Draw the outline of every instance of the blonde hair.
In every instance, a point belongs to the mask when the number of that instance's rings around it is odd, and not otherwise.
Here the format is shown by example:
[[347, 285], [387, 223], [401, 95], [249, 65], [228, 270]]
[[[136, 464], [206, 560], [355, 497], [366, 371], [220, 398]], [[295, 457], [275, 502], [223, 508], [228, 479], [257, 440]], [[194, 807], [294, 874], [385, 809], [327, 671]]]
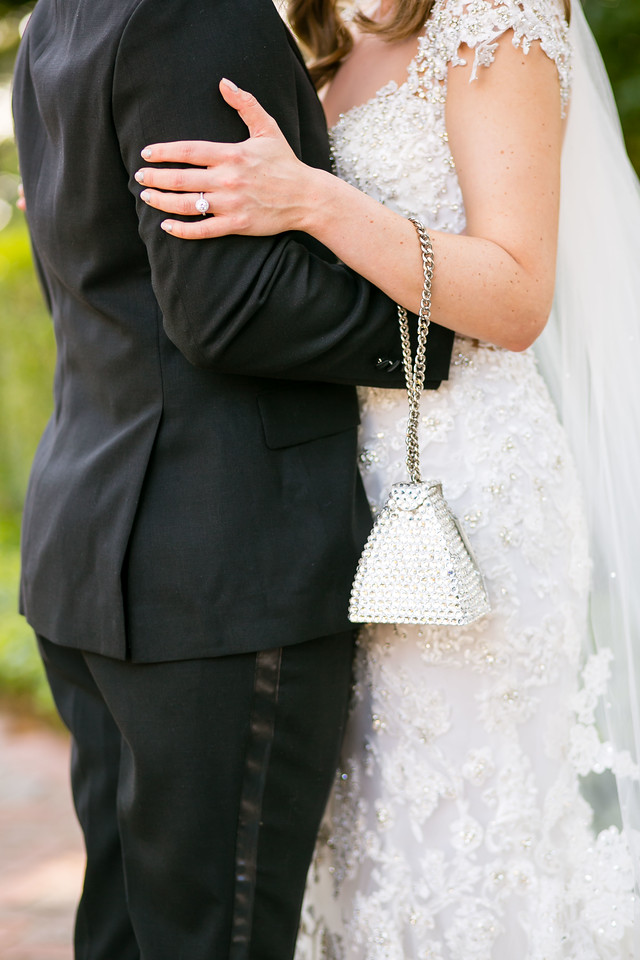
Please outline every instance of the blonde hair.
[[[353, 49], [353, 38], [341, 15], [340, 8], [343, 4], [338, 0], [288, 0], [288, 16], [295, 33], [306, 48], [311, 58], [309, 70], [316, 87], [320, 88], [332, 79], [342, 61]], [[361, 31], [378, 35], [388, 42], [398, 41], [415, 35], [420, 32], [430, 15], [435, 0], [395, 0], [390, 14], [381, 21], [374, 20], [359, 11], [353, 19]], [[567, 19], [570, 15], [570, 0], [563, 0]]]

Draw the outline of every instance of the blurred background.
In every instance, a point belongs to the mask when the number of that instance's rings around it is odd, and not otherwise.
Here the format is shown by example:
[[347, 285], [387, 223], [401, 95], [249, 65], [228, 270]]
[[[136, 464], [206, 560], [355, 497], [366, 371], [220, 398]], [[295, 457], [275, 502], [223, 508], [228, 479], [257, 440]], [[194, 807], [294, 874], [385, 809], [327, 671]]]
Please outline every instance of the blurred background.
[[[50, 322], [44, 310], [30, 260], [29, 245], [23, 215], [15, 209], [19, 178], [11, 125], [10, 88], [13, 62], [22, 32], [33, 4], [0, 0], [0, 701], [53, 722], [53, 713], [29, 629], [16, 613], [20, 511], [31, 457], [51, 406], [51, 386], [54, 345]], [[640, 0], [584, 0], [584, 7], [602, 51], [614, 89], [632, 161], [640, 172]]]

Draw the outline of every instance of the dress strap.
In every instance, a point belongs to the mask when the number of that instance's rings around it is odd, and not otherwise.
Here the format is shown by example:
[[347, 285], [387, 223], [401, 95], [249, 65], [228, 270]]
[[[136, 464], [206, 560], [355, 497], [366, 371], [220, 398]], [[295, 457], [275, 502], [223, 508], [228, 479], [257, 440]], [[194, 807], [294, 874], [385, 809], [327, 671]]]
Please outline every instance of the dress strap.
[[460, 48], [464, 43], [475, 52], [470, 80], [477, 80], [480, 67], [488, 67], [493, 63], [500, 38], [508, 31], [513, 31], [512, 43], [527, 55], [533, 42], [539, 42], [544, 52], [557, 66], [560, 81], [562, 114], [565, 114], [570, 95], [571, 83], [571, 50], [568, 27], [562, 0], [494, 0], [436, 0], [419, 43], [418, 54], [411, 66], [412, 84], [417, 95], [431, 101], [442, 96], [449, 66], [466, 65], [467, 61], [460, 54]]

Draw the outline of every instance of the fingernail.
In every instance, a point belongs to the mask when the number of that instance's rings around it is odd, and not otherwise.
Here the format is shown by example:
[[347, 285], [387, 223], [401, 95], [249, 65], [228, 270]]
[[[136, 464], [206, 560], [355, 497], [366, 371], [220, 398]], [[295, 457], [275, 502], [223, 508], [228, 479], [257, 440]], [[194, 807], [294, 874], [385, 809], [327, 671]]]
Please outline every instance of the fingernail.
[[140, 183], [144, 183], [144, 173], [141, 169], [134, 174], [136, 180]]
[[172, 222], [168, 221], [163, 221], [160, 226], [165, 231], [169, 233], [171, 233], [173, 228]]
[[140, 196], [142, 200], [146, 202], [148, 201], [150, 197], [150, 192], [147, 190], [145, 190], [141, 192]]
[[141, 156], [145, 159], [150, 159], [152, 155], [152, 151], [151, 148], [147, 147], [141, 151]]
[[238, 87], [234, 82], [226, 78], [223, 78], [221, 82], [234, 92], [237, 92], [239, 88]]

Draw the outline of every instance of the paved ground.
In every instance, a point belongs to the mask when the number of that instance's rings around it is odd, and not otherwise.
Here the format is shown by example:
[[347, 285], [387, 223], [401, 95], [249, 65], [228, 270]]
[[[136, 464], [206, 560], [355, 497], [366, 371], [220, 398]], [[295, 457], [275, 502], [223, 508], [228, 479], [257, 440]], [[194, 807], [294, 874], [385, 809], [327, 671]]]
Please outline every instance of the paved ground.
[[82, 882], [83, 858], [81, 836], [72, 811], [68, 781], [68, 742], [65, 736], [0, 711], [0, 959], [5, 960], [72, 960], [71, 942], [74, 910]]

